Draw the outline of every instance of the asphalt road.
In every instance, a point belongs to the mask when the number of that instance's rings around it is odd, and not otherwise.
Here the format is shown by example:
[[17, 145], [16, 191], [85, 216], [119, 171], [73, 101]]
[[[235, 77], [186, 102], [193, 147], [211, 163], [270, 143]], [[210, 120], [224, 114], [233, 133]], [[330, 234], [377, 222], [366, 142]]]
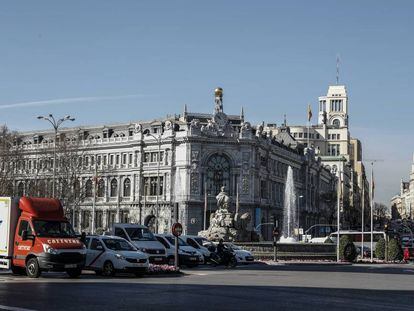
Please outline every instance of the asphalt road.
[[264, 266], [256, 265], [238, 267], [232, 270], [220, 268], [201, 268], [186, 270], [184, 276], [176, 277], [151, 277], [137, 278], [126, 275], [109, 278], [98, 277], [93, 274], [86, 274], [75, 280], [67, 278], [64, 274], [54, 273], [45, 274], [42, 278], [33, 280], [25, 277], [18, 277], [8, 274], [0, 273], [0, 309], [21, 311], [26, 310], [212, 310], [414, 310], [414, 266], [410, 265], [317, 265], [313, 264]]

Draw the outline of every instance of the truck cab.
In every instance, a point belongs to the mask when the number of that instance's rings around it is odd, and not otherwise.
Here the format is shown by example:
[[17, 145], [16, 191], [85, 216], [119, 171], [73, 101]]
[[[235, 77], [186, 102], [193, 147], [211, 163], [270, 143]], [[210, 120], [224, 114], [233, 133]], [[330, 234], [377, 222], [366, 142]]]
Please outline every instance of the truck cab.
[[134, 245], [139, 250], [147, 254], [149, 258], [149, 262], [155, 264], [166, 264], [168, 261], [165, 247], [159, 242], [151, 231], [145, 226], [137, 224], [114, 224], [112, 228], [111, 235], [121, 237], [125, 239]]
[[0, 198], [0, 221], [4, 222], [2, 226], [0, 234], [4, 231], [8, 231], [7, 237], [1, 240], [0, 247], [4, 252], [0, 252], [0, 267], [5, 268], [10, 268], [13, 273], [26, 274], [30, 277], [34, 278], [39, 277], [42, 271], [66, 271], [70, 277], [76, 277], [80, 275], [85, 263], [86, 249], [84, 245], [76, 235], [71, 225], [64, 216], [63, 208], [59, 200], [55, 199], [43, 198], [23, 197], [14, 201], [12, 198]]

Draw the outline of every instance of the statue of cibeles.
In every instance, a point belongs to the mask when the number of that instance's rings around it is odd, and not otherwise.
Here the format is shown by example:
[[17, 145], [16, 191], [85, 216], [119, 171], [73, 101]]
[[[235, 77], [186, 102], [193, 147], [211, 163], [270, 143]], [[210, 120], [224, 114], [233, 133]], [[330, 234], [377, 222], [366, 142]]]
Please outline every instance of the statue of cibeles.
[[231, 200], [229, 196], [225, 191], [225, 187], [223, 185], [221, 188], [221, 192], [216, 196], [218, 211], [225, 212], [227, 212], [230, 201]]

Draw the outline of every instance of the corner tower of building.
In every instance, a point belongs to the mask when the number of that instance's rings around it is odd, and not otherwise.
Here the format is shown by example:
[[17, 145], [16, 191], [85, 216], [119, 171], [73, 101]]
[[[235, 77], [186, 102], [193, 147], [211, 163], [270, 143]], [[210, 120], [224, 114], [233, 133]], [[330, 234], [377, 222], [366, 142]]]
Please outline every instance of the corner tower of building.
[[348, 97], [346, 87], [343, 85], [335, 85], [333, 86], [329, 86], [328, 91], [326, 96], [319, 97], [319, 114], [318, 123], [336, 127], [348, 127]]

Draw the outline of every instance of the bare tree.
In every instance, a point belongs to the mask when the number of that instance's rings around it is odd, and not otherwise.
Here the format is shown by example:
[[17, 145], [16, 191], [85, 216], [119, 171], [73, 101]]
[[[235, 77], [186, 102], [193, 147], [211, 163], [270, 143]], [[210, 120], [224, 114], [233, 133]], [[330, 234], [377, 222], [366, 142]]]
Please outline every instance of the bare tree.
[[16, 169], [18, 168], [18, 164], [20, 163], [22, 154], [18, 142], [19, 138], [16, 132], [11, 132], [5, 124], [0, 127], [0, 194], [6, 196], [12, 196], [16, 193], [14, 187], [16, 175]]
[[387, 215], [388, 207], [384, 204], [375, 202], [374, 204], [373, 211], [376, 224], [380, 225], [381, 226], [384, 224], [387, 219]]

